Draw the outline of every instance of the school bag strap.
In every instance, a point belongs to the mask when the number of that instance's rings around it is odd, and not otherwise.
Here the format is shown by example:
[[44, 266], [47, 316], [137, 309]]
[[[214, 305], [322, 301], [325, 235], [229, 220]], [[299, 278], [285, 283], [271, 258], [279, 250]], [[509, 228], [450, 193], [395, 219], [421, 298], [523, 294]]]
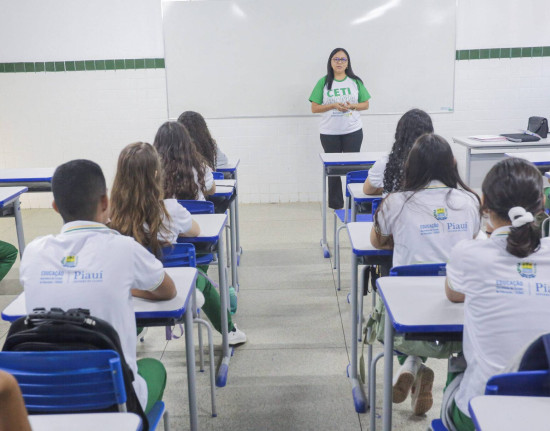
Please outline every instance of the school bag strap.
[[[142, 421], [144, 431], [148, 431], [149, 425], [133, 386], [134, 376], [125, 359], [118, 334], [114, 328], [106, 321], [90, 315], [90, 311], [86, 309], [70, 309], [65, 311], [60, 308], [53, 308], [49, 310], [42, 308], [35, 308], [33, 312], [14, 321], [10, 327], [2, 351], [38, 351], [113, 350], [119, 354], [123, 371], [125, 388], [127, 395], [127, 411], [137, 413]], [[107, 411], [118, 411], [116, 405]]]

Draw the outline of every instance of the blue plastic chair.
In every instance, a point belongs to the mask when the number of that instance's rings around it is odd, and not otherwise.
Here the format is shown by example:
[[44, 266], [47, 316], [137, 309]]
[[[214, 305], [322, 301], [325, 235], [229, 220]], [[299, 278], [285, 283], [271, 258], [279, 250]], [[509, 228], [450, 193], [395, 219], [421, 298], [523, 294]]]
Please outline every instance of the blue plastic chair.
[[433, 264], [423, 264], [409, 265], [399, 266], [391, 268], [389, 275], [392, 276], [446, 276], [446, 263], [435, 263]]
[[[21, 389], [27, 410], [31, 413], [58, 413], [104, 411], [116, 405], [119, 412], [126, 412], [127, 395], [125, 389], [120, 354], [111, 350], [88, 350], [81, 351], [0, 352], [0, 369], [12, 374], [17, 380]], [[159, 400], [147, 415], [150, 429], [155, 430], [163, 416], [165, 431], [169, 430], [169, 418], [163, 402]]]
[[213, 171], [215, 172], [212, 172], [214, 180], [222, 180], [224, 179], [224, 175], [223, 172], [219, 172]]
[[448, 431], [448, 430], [443, 423], [441, 419], [434, 419], [431, 424], [431, 431]]
[[214, 204], [208, 201], [188, 200], [178, 200], [178, 203], [184, 207], [192, 214], [214, 214]]
[[489, 379], [486, 386], [485, 395], [504, 395], [527, 396], [542, 396], [546, 397], [550, 396], [550, 370], [544, 370], [524, 371], [495, 375]]

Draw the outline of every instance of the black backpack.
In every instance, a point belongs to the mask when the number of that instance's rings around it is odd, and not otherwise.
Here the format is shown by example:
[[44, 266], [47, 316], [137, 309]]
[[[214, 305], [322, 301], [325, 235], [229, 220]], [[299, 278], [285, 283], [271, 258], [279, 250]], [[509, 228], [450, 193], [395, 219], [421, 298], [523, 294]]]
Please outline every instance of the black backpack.
[[[87, 350], [114, 350], [120, 355], [127, 398], [127, 410], [139, 415], [142, 421], [144, 431], [149, 431], [148, 421], [133, 387], [134, 376], [132, 371], [127, 364], [122, 350], [118, 334], [109, 323], [101, 319], [91, 316], [89, 310], [83, 309], [71, 309], [66, 312], [59, 308], [53, 308], [48, 311], [43, 308], [36, 308], [30, 315], [21, 317], [12, 323], [2, 350], [7, 351], [56, 351]], [[117, 405], [113, 405], [108, 411], [118, 411]]]

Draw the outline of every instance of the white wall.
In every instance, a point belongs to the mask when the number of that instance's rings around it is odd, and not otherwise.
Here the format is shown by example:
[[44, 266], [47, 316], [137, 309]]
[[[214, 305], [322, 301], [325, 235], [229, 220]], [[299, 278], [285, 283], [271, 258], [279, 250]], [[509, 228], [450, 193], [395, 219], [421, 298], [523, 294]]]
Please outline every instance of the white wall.
[[[53, 166], [74, 158], [90, 158], [101, 164], [110, 183], [113, 178], [117, 155], [122, 147], [137, 140], [152, 141], [157, 128], [167, 117], [164, 69], [44, 73], [0, 73], [0, 167], [26, 167]], [[12, 41], [15, 29], [24, 28], [10, 49], [0, 51], [0, 62], [23, 61], [163, 57], [159, 0], [108, 0], [89, 2], [66, 0], [48, 2], [49, 12], [34, 13], [30, 5], [44, 2], [37, 0], [4, 0], [9, 13], [0, 15], [0, 39]], [[320, 201], [321, 173], [318, 155], [321, 150], [317, 128], [317, 118], [292, 117], [224, 120], [209, 120], [209, 126], [220, 147], [230, 156], [241, 158], [239, 173], [242, 202]], [[433, 115], [436, 131], [449, 139], [457, 135], [498, 132], [526, 126], [527, 118], [532, 115], [550, 116], [550, 57], [456, 61], [455, 113]], [[516, 10], [515, 0], [458, 0], [457, 49], [550, 45], [550, 30], [545, 0], [523, 1], [521, 11]], [[365, 134], [363, 150], [389, 150], [398, 116], [368, 116], [364, 116]], [[22, 200], [25, 206], [49, 206], [51, 198], [42, 194], [29, 194]], [[107, 22], [103, 18], [107, 3], [111, 5], [111, 19]], [[60, 31], [65, 23], [66, 17], [70, 18], [69, 32]], [[92, 31], [104, 34], [100, 39], [89, 38]], [[520, 28], [512, 23], [519, 21], [531, 23]], [[85, 13], [79, 14], [75, 4], [85, 7]], [[311, 89], [304, 89], [305, 104]], [[33, 33], [32, 28], [40, 29], [40, 34]], [[51, 34], [47, 28], [59, 29]], [[49, 25], [42, 24], [46, 15]]]

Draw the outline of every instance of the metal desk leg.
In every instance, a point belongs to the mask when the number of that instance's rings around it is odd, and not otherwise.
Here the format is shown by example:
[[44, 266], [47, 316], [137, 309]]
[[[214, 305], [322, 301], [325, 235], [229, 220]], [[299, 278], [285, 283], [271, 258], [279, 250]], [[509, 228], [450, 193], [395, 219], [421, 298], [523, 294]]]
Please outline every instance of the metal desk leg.
[[18, 197], [13, 203], [14, 207], [14, 212], [16, 228], [20, 257], [22, 257], [25, 246], [25, 241], [24, 236], [23, 225], [20, 208], [20, 202]]
[[393, 343], [394, 331], [389, 313], [386, 309], [385, 318], [384, 345], [384, 373], [383, 416], [383, 431], [391, 431], [392, 421], [392, 398], [393, 386], [392, 382], [393, 378]]
[[224, 244], [223, 233], [219, 235], [218, 250], [218, 261], [219, 283], [221, 306], [222, 345], [222, 361], [217, 374], [216, 384], [218, 387], [222, 387], [226, 385], [230, 359], [231, 354], [228, 342], [228, 319], [227, 315], [228, 305], [228, 288], [226, 276], [226, 269], [224, 264], [225, 260], [225, 249]]
[[194, 431], [198, 430], [198, 415], [196, 394], [195, 373], [195, 350], [193, 338], [193, 303], [187, 305], [187, 309], [185, 315], [185, 337], [186, 349], [187, 371], [189, 405], [190, 425], [190, 429]]
[[326, 207], [327, 203], [326, 204], [327, 182], [327, 174], [325, 165], [323, 163], [322, 168], [323, 189], [322, 194], [322, 234], [323, 234], [320, 245], [323, 249], [323, 253], [325, 258], [330, 258], [330, 253], [327, 242], [326, 235], [326, 223], [327, 211]]
[[236, 198], [231, 202], [230, 209], [230, 238], [231, 266], [232, 286], [238, 291], [238, 276], [237, 267], [238, 269], [237, 260], [237, 235], [236, 212]]
[[351, 318], [351, 325], [352, 329], [351, 344], [352, 355], [351, 360], [351, 372], [350, 376], [352, 384], [352, 394], [356, 412], [361, 413], [366, 413], [368, 405], [363, 386], [358, 377], [358, 348], [357, 335], [358, 297], [358, 285], [357, 280], [358, 258], [352, 251], [351, 274], [351, 303], [352, 307]]
[[[236, 244], [236, 250], [238, 255], [240, 256], [242, 252], [241, 246], [240, 245], [239, 222], [239, 212], [238, 199], [239, 195], [238, 190], [238, 179], [237, 170], [235, 170], [233, 175], [235, 180], [235, 193], [236, 195], [234, 200], [235, 206], [235, 222]], [[233, 227], [233, 222], [232, 225]]]
[[351, 222], [355, 222], [356, 220], [356, 205], [355, 200], [352, 200], [351, 205]]
[[468, 146], [466, 154], [466, 183], [469, 187], [470, 185], [471, 177], [470, 179], [471, 173], [471, 165], [470, 167], [471, 161], [471, 150]]

